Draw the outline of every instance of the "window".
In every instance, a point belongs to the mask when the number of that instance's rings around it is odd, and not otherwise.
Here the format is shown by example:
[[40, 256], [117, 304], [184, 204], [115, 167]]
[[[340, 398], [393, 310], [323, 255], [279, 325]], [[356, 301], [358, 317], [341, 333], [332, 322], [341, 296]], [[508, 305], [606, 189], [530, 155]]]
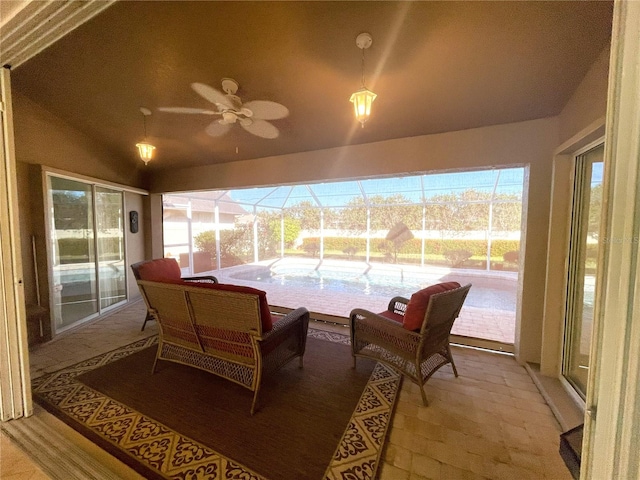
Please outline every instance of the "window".
[[121, 191], [53, 175], [47, 175], [49, 210], [49, 252], [51, 260], [51, 298], [54, 328], [57, 333], [93, 317], [105, 309], [126, 300], [123, 212], [123, 195]]
[[514, 344], [516, 297], [519, 267], [524, 167], [448, 173], [437, 173], [397, 177], [219, 191], [163, 195], [165, 256], [177, 258], [186, 275], [212, 271], [223, 282], [250, 285], [268, 291], [270, 304], [290, 308], [304, 305], [312, 311], [343, 318], [356, 306], [378, 311], [384, 310], [390, 298], [396, 295], [408, 297], [420, 288], [442, 281], [455, 281], [473, 284], [461, 316], [454, 326], [454, 333], [471, 337], [479, 337], [506, 344]]

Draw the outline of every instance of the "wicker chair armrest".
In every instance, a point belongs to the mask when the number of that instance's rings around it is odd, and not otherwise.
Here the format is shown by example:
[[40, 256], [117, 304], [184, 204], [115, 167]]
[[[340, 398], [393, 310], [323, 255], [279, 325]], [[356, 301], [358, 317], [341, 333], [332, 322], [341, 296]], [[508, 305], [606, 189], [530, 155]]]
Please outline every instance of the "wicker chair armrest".
[[398, 314], [404, 315], [408, 304], [410, 300], [404, 297], [396, 296], [391, 299], [387, 307], [388, 311]]
[[199, 276], [195, 277], [182, 277], [181, 280], [188, 281], [196, 283], [212, 283], [216, 284], [220, 282], [218, 280], [215, 276]]
[[406, 329], [398, 322], [379, 315], [364, 309], [353, 309], [350, 314], [352, 325], [352, 330], [357, 337], [358, 330], [365, 330], [371, 333], [375, 333], [384, 337], [393, 337], [402, 343], [417, 344], [420, 342], [420, 334]]
[[302, 307], [290, 312], [273, 324], [273, 327], [270, 331], [263, 335], [261, 341], [265, 342], [287, 330], [295, 328], [299, 325], [302, 325], [305, 336], [307, 331], [309, 318], [309, 313], [307, 309], [303, 307]]

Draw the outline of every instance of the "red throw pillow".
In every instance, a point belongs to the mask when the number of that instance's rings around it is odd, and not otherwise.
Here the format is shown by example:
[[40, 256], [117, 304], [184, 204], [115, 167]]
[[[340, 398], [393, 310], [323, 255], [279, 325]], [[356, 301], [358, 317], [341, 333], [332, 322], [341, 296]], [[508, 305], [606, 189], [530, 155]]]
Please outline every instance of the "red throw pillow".
[[177, 261], [172, 258], [164, 258], [160, 259], [157, 259], [144, 263], [138, 267], [138, 274], [141, 280], [154, 281], [179, 280], [181, 277], [181, 270]]
[[422, 325], [431, 295], [440, 293], [460, 287], [460, 284], [456, 282], [446, 282], [433, 285], [430, 286], [417, 292], [412, 295], [404, 316], [403, 327], [409, 330], [419, 331]]

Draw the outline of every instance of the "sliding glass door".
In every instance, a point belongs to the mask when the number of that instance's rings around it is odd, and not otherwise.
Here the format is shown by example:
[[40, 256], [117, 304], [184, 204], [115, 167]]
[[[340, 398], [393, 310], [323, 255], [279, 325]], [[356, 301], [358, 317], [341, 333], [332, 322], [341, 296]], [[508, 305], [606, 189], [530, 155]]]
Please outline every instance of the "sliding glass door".
[[97, 258], [98, 266], [99, 288], [100, 308], [103, 309], [120, 302], [126, 300], [125, 266], [123, 232], [123, 203], [122, 192], [102, 187], [95, 187]]
[[602, 180], [604, 145], [600, 145], [576, 157], [576, 164], [569, 258], [569, 286], [567, 298], [567, 311], [565, 327], [563, 374], [579, 394], [585, 399], [588, 373], [590, 362], [590, 345], [592, 333], [596, 279], [597, 258], [602, 200]]
[[123, 212], [123, 196], [121, 191], [89, 184], [78, 180], [48, 175], [48, 197], [50, 206], [49, 237], [51, 264], [51, 282], [52, 316], [56, 333], [96, 316], [104, 309], [126, 300]]

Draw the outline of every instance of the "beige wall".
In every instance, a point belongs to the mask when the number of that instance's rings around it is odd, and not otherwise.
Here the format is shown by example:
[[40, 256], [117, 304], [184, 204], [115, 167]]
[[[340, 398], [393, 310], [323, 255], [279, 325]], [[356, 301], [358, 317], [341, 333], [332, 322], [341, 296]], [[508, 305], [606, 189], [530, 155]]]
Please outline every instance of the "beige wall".
[[30, 182], [30, 168], [31, 166], [22, 162], [16, 163], [16, 173], [18, 196], [18, 209], [21, 239], [22, 264], [24, 280], [25, 302], [28, 304], [37, 304], [37, 299], [35, 281], [34, 265], [32, 251], [32, 237], [36, 238], [32, 227], [33, 222], [31, 206], [34, 202], [30, 194], [31, 190], [29, 186]]
[[[45, 225], [44, 221], [45, 211], [42, 184], [42, 175], [40, 166], [20, 162], [16, 162], [16, 172], [19, 207], [19, 217], [23, 274], [25, 301], [26, 305], [37, 305], [39, 295], [39, 303], [42, 307], [49, 308], [48, 274], [47, 267]], [[43, 336], [39, 340], [51, 338], [51, 330], [49, 322], [43, 322]], [[35, 245], [35, 263], [32, 245], [32, 238]], [[30, 336], [34, 330], [29, 328]], [[30, 342], [35, 341], [31, 337]]]
[[576, 152], [602, 137], [604, 133], [607, 98], [609, 52], [608, 48], [603, 51], [579, 85], [559, 116], [559, 129], [562, 142], [556, 150], [553, 165], [553, 180], [549, 230], [545, 302], [543, 326], [543, 342], [541, 354], [540, 369], [544, 375], [555, 377], [561, 375], [565, 309], [567, 285], [567, 271], [565, 263], [568, 254], [573, 180], [574, 157]]
[[[125, 247], [127, 262], [126, 274], [127, 278], [127, 286], [128, 296], [130, 300], [137, 299], [140, 295], [135, 279], [128, 266], [132, 264], [146, 259], [145, 252], [145, 234], [144, 236], [145, 214], [144, 203], [146, 195], [142, 195], [131, 192], [125, 192], [124, 199], [125, 231]], [[136, 211], [139, 215], [138, 220], [139, 230], [136, 234], [131, 232], [129, 222], [129, 212]]]
[[552, 154], [558, 143], [557, 117], [434, 135], [407, 138], [369, 144], [317, 151], [159, 173], [151, 181], [153, 192], [245, 187], [249, 186], [305, 182], [429, 171], [513, 165], [526, 165], [530, 166], [528, 191], [527, 226], [524, 242], [526, 247], [524, 273], [521, 277], [522, 289], [520, 328], [517, 335], [521, 339], [517, 351], [520, 360], [539, 362], [541, 347], [546, 248], [546, 230], [548, 223]]
[[[539, 120], [432, 135], [398, 139], [374, 143], [315, 151], [222, 164], [156, 172], [152, 178], [149, 190], [156, 193], [175, 191], [245, 187], [264, 185], [272, 185], [385, 175], [395, 175], [403, 173], [530, 163], [539, 162], [541, 150], [547, 152], [549, 145], [540, 146], [540, 137], [545, 139], [551, 124], [555, 125], [555, 120]], [[555, 137], [552, 142], [558, 145]]]
[[564, 143], [597, 120], [606, 114], [610, 47], [606, 47], [600, 54], [572, 95], [560, 114], [559, 130], [560, 144]]
[[[21, 242], [26, 304], [33, 304], [37, 302], [35, 273], [31, 243], [31, 237], [35, 239], [41, 305], [49, 308], [49, 293], [46, 245], [45, 206], [43, 191], [43, 168], [49, 168], [126, 186], [137, 187], [143, 185], [143, 173], [140, 166], [117, 161], [111, 153], [97, 145], [87, 136], [63, 122], [54, 115], [17, 93], [13, 97], [15, 139]], [[134, 236], [127, 229], [126, 242], [134, 262], [145, 258], [145, 221], [140, 224], [140, 232]], [[144, 219], [143, 195], [127, 192], [125, 201], [128, 209], [137, 209]], [[127, 289], [134, 298], [139, 294], [131, 278]], [[51, 337], [48, 323], [45, 327], [45, 337]]]
[[14, 92], [13, 100], [16, 161], [32, 164], [37, 164], [125, 185], [144, 188], [142, 162], [135, 165], [120, 159], [85, 135], [62, 121], [57, 117], [22, 95]]

